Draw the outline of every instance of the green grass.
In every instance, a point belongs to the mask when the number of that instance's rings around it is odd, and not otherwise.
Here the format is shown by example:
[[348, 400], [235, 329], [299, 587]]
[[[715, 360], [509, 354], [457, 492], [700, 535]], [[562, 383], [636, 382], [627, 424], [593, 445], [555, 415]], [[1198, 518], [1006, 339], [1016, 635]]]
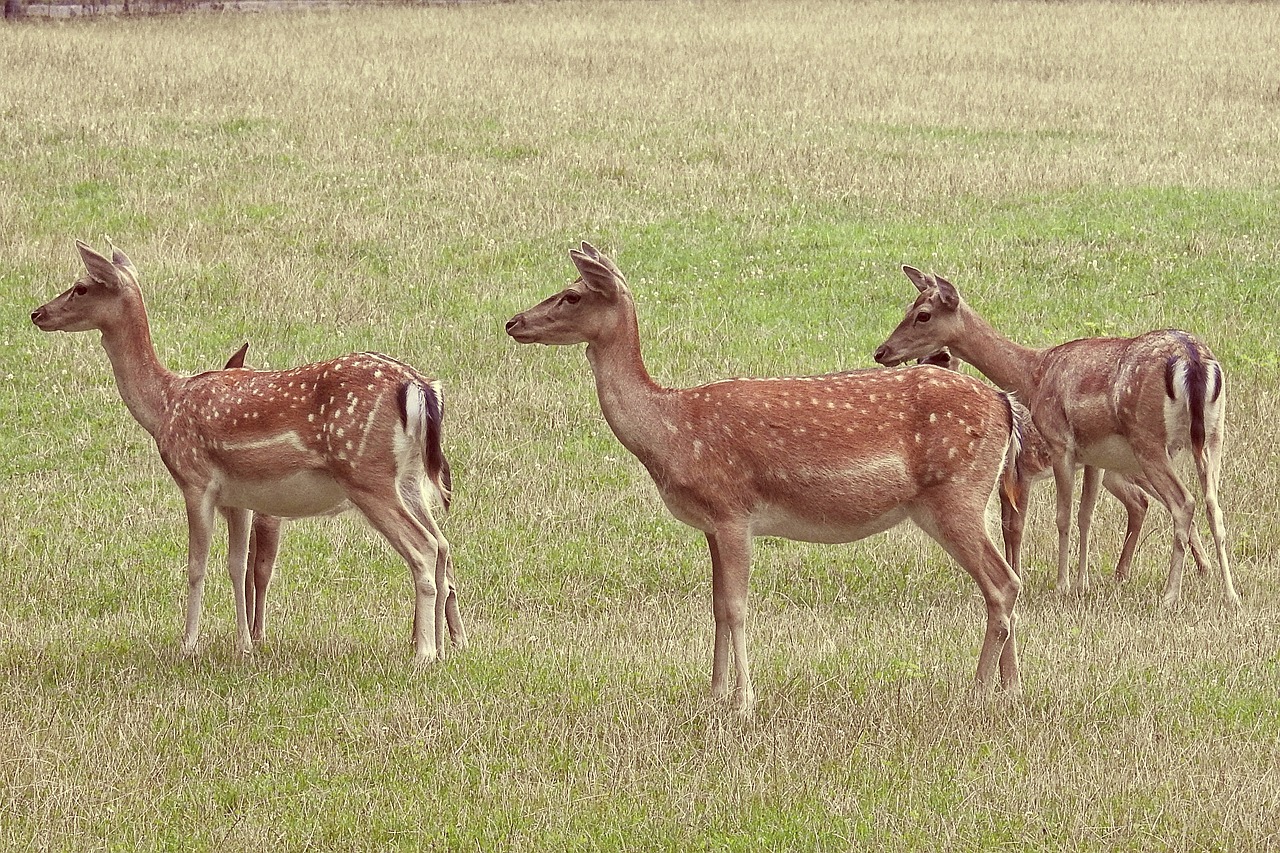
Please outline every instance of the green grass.
[[[60, 850], [405, 849], [892, 849], [1249, 850], [1275, 847], [1280, 785], [1279, 475], [1280, 341], [1268, 306], [1280, 269], [1275, 113], [1280, 77], [1268, 62], [1280, 14], [1268, 4], [1042, 3], [582, 2], [10, 23], [0, 29], [0, 144], [5, 190], [0, 195], [0, 584], [0, 848]], [[1205, 338], [1229, 374], [1229, 441], [1222, 493], [1243, 613], [1225, 614], [1216, 581], [1188, 575], [1180, 608], [1157, 608], [1170, 546], [1167, 516], [1152, 512], [1129, 585], [1104, 577], [1120, 548], [1121, 512], [1105, 500], [1094, 525], [1095, 586], [1084, 599], [1062, 601], [1051, 592], [1056, 543], [1047, 486], [1033, 500], [1024, 560], [1031, 570], [1018, 623], [1026, 696], [1013, 706], [968, 700], [982, 617], [973, 584], [926, 538], [906, 527], [846, 548], [757, 542], [750, 644], [760, 708], [749, 723], [710, 701], [709, 567], [703, 538], [666, 514], [648, 477], [604, 425], [581, 351], [515, 347], [501, 324], [573, 277], [565, 251], [585, 238], [616, 257], [636, 291], [650, 372], [666, 384], [866, 366], [915, 291], [897, 269], [904, 262], [949, 276], [996, 325], [1029, 344], [1179, 325]], [[140, 268], [160, 357], [183, 373], [212, 368], [248, 339], [252, 364], [279, 368], [361, 349], [385, 350], [444, 380], [457, 499], [449, 519], [473, 649], [422, 672], [409, 666], [406, 568], [356, 517], [290, 524], [272, 597], [269, 642], [245, 662], [234, 655], [229, 586], [215, 547], [198, 659], [178, 658], [186, 537], [178, 494], [147, 437], [123, 408], [94, 335], [40, 335], [25, 317], [77, 274], [74, 239], [123, 247]]]

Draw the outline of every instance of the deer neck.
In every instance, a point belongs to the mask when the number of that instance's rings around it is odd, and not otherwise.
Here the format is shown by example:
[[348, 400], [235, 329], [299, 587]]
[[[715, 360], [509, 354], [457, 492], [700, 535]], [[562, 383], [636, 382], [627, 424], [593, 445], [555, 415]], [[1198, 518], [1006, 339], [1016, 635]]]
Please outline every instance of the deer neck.
[[144, 429], [154, 436], [162, 423], [170, 404], [171, 386], [176, 376], [160, 362], [152, 342], [145, 308], [139, 296], [131, 301], [129, 315], [125, 322], [102, 329], [101, 342], [111, 363], [118, 390], [127, 408]]
[[965, 304], [962, 303], [958, 309], [963, 329], [950, 348], [960, 358], [969, 363], [1000, 388], [1014, 392], [1024, 400], [1029, 400], [1036, 383], [1036, 377], [1044, 351], [1018, 344], [1000, 333], [994, 327]]
[[672, 406], [672, 392], [657, 384], [648, 373], [641, 354], [638, 327], [634, 312], [628, 312], [611, 333], [588, 343], [587, 357], [594, 375], [599, 402], [606, 421], [621, 443], [647, 465], [660, 454], [670, 436], [673, 417], [669, 410]]

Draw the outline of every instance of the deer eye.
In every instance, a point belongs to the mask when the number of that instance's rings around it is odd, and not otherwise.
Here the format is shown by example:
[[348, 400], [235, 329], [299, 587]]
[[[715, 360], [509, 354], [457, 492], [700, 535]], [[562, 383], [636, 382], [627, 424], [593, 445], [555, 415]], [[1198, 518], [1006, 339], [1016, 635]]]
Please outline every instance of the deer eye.
[[574, 291], [567, 291], [563, 298], [566, 303], [571, 305], [576, 304], [580, 301], [581, 295]]
[[73, 294], [77, 296], [83, 296], [88, 292], [88, 288], [82, 284], [77, 284], [73, 289]]
[[931, 318], [931, 313], [926, 311], [922, 311], [917, 314], [916, 321], [918, 323], [927, 323]]

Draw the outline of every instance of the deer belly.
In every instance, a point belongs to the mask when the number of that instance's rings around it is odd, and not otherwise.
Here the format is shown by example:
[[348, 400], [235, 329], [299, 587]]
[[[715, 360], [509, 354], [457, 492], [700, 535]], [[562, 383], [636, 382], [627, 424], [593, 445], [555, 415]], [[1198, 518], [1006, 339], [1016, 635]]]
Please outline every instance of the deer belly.
[[1076, 455], [1082, 463], [1093, 466], [1123, 472], [1137, 472], [1141, 470], [1140, 465], [1129, 441], [1123, 437], [1113, 435], [1080, 448]]
[[299, 471], [276, 480], [227, 479], [219, 485], [217, 505], [240, 507], [271, 515], [296, 518], [335, 513], [349, 508], [344, 489], [333, 477], [322, 471]]
[[754, 515], [752, 523], [752, 534], [760, 536], [775, 536], [800, 541], [833, 544], [853, 542], [890, 529], [907, 518], [905, 507], [897, 506], [880, 514], [869, 516], [860, 513], [855, 517], [838, 513], [822, 514], [798, 514], [783, 507], [765, 506]]

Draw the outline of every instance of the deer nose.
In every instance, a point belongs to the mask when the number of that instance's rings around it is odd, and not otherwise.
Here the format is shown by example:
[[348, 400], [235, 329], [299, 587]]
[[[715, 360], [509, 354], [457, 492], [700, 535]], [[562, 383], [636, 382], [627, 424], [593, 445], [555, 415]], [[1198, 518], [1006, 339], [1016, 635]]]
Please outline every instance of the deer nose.
[[512, 333], [519, 325], [522, 319], [521, 315], [516, 315], [505, 324], [505, 329], [508, 334]]
[[888, 350], [886, 346], [882, 345], [876, 349], [873, 355], [873, 359], [880, 364], [887, 364], [886, 358], [888, 354]]
[[38, 323], [45, 312], [43, 307], [35, 309], [31, 313], [31, 319], [33, 323]]

